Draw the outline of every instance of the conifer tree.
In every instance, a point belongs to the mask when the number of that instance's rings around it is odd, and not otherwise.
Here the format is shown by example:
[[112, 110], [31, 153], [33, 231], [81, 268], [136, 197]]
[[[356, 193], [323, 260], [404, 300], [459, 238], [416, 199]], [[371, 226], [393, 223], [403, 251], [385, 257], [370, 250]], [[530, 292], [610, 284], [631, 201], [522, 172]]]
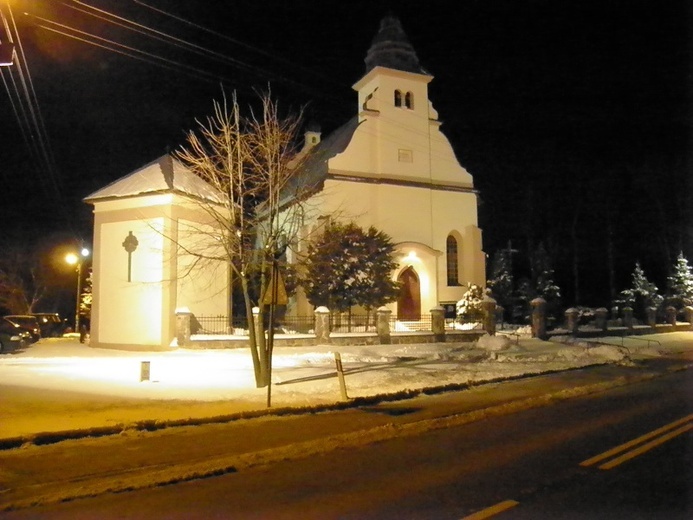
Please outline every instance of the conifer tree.
[[677, 258], [671, 274], [667, 279], [667, 304], [672, 305], [678, 309], [693, 304], [693, 273], [688, 263], [688, 261], [681, 252]]
[[394, 260], [395, 247], [388, 235], [372, 226], [364, 234], [363, 249], [361, 253], [363, 262], [362, 268], [365, 275], [358, 281], [358, 290], [357, 303], [362, 306], [370, 313], [372, 309], [377, 308], [385, 304], [396, 300], [399, 295], [400, 288], [398, 284], [391, 279], [391, 273], [398, 267], [398, 263]]
[[646, 307], [659, 307], [663, 300], [662, 296], [658, 294], [658, 289], [656, 285], [648, 280], [639, 262], [636, 263], [632, 276], [631, 287], [622, 291], [617, 302], [622, 306], [627, 306], [632, 308], [636, 317], [644, 320], [645, 314]]
[[505, 249], [499, 249], [493, 256], [491, 267], [491, 277], [487, 282], [487, 286], [490, 291], [492, 296], [496, 301], [497, 305], [502, 306], [505, 310], [507, 316], [512, 315], [513, 299], [513, 289], [514, 283], [508, 251]]
[[391, 279], [391, 273], [398, 265], [394, 258], [394, 246], [388, 235], [372, 227], [365, 231], [354, 223], [329, 222], [316, 240], [309, 244], [305, 266], [305, 274], [302, 281], [308, 300], [313, 306], [326, 306], [333, 311], [342, 312], [350, 310], [353, 306], [360, 305], [368, 311], [397, 299], [399, 292], [399, 285]]
[[547, 302], [547, 313], [554, 316], [558, 311], [560, 307], [560, 287], [554, 283], [554, 272], [549, 255], [542, 242], [540, 243], [532, 258], [532, 274], [535, 291], [535, 297], [539, 296]]
[[482, 302], [484, 295], [483, 288], [475, 284], [468, 284], [467, 289], [461, 300], [458, 301], [456, 306], [458, 319], [461, 323], [477, 322], [483, 320], [483, 313]]

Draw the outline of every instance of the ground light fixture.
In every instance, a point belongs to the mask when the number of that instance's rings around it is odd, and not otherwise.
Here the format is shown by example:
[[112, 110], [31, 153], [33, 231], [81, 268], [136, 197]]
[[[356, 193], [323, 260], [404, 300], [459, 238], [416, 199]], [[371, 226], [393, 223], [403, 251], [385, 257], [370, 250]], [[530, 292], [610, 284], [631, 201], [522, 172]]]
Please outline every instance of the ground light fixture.
[[77, 276], [76, 300], [75, 313], [75, 332], [79, 332], [80, 328], [80, 308], [81, 292], [82, 266], [83, 260], [90, 255], [90, 251], [86, 248], [82, 248], [79, 254], [72, 252], [68, 253], [65, 257], [65, 261], [70, 265], [76, 266]]

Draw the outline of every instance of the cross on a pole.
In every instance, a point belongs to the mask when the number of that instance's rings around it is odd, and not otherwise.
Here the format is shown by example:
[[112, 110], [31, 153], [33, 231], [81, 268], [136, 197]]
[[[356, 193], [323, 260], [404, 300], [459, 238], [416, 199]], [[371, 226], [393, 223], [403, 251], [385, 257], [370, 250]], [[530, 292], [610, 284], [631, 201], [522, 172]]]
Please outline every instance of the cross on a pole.
[[122, 244], [122, 245], [128, 254], [127, 280], [127, 281], [131, 283], [131, 273], [132, 261], [131, 263], [132, 253], [137, 249], [138, 243], [137, 238], [133, 234], [131, 230], [129, 233]]

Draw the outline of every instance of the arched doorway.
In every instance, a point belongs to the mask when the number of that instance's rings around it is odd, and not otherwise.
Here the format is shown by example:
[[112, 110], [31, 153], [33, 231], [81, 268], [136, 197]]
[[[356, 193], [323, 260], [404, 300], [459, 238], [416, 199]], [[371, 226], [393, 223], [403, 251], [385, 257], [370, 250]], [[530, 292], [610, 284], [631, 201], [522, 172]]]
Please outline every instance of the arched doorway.
[[399, 274], [398, 281], [401, 285], [400, 295], [398, 300], [397, 315], [398, 320], [403, 321], [418, 321], [421, 315], [420, 286], [419, 278], [415, 270], [410, 266]]

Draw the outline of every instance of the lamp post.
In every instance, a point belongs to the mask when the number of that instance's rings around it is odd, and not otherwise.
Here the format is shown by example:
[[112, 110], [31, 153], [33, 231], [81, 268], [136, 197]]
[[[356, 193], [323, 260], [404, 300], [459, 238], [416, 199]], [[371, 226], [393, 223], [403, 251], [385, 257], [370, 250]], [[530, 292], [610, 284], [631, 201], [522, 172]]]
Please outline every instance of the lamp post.
[[75, 332], [79, 333], [80, 317], [81, 284], [82, 274], [82, 265], [83, 259], [89, 256], [90, 252], [87, 248], [82, 248], [79, 255], [75, 253], [68, 253], [65, 258], [66, 262], [71, 265], [76, 265], [77, 275], [76, 303], [75, 310]]

